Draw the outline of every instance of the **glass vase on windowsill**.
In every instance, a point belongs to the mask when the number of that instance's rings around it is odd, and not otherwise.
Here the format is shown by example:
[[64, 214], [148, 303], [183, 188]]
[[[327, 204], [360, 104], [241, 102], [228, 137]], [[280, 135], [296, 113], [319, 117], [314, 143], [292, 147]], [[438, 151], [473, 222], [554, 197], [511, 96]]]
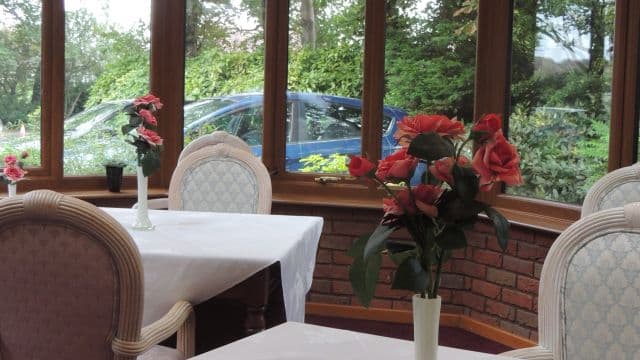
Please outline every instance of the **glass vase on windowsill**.
[[139, 230], [153, 230], [155, 227], [149, 219], [148, 208], [148, 177], [156, 170], [160, 167], [160, 154], [163, 149], [163, 140], [157, 133], [157, 120], [154, 115], [156, 111], [162, 108], [162, 104], [160, 99], [150, 94], [145, 96], [135, 99], [132, 105], [125, 110], [129, 116], [130, 119], [128, 124], [122, 127], [123, 134], [128, 137], [128, 142], [136, 147], [137, 161], [137, 181], [138, 201], [136, 207], [136, 219], [132, 229]]

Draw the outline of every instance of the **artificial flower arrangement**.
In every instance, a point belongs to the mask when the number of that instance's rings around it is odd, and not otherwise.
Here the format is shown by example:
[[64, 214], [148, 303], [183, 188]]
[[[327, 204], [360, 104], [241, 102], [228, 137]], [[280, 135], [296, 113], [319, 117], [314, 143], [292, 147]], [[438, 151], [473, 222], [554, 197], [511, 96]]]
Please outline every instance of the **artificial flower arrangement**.
[[24, 164], [23, 160], [27, 158], [30, 155], [25, 151], [21, 153], [19, 158], [14, 155], [8, 155], [4, 157], [4, 166], [1, 177], [1, 181], [5, 184], [10, 184], [15, 185], [19, 181], [23, 179], [27, 173], [24, 169]]
[[[480, 213], [485, 213], [495, 227], [498, 242], [502, 249], [506, 249], [509, 223], [500, 213], [476, 198], [479, 191], [488, 191], [500, 181], [508, 185], [517, 185], [522, 183], [519, 165], [520, 160], [516, 147], [508, 142], [502, 132], [502, 117], [496, 114], [489, 114], [482, 117], [472, 126], [469, 136], [465, 138], [464, 123], [439, 115], [419, 115], [404, 118], [399, 124], [394, 137], [402, 147], [375, 165], [362, 156], [353, 156], [348, 165], [351, 176], [369, 178], [384, 188], [388, 196], [383, 199], [383, 218], [373, 233], [362, 235], [348, 252], [354, 258], [349, 275], [352, 286], [363, 305], [368, 306], [373, 296], [378, 278], [383, 251], [387, 253], [397, 266], [391, 288], [411, 290], [424, 298], [436, 299], [438, 293], [442, 265], [449, 257], [452, 250], [466, 247], [467, 242], [464, 230], [472, 227], [477, 220]], [[392, 241], [387, 238], [398, 228], [406, 228], [413, 241], [409, 242]], [[419, 163], [425, 163], [425, 170], [421, 176], [420, 184], [411, 187], [411, 180]], [[470, 160], [462, 154], [464, 147], [471, 142], [474, 146], [473, 156]], [[402, 190], [393, 190], [389, 183], [402, 184]]]
[[122, 127], [122, 133], [130, 138], [126, 141], [136, 147], [137, 161], [138, 166], [142, 167], [143, 175], [147, 177], [160, 167], [160, 154], [163, 149], [163, 139], [158, 135], [157, 130], [158, 122], [154, 114], [163, 107], [160, 99], [150, 93], [134, 100], [133, 104], [125, 110], [129, 118], [129, 123]]

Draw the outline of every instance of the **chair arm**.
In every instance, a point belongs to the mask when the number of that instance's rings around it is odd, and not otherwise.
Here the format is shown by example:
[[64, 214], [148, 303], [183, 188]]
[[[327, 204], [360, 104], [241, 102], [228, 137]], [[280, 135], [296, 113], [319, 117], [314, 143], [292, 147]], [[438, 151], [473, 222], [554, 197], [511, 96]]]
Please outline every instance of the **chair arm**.
[[139, 342], [125, 341], [115, 338], [112, 343], [112, 348], [115, 353], [126, 356], [137, 356], [145, 352], [155, 345], [177, 332], [177, 349], [183, 353], [186, 358], [193, 356], [195, 352], [195, 318], [192, 306], [189, 302], [183, 301], [178, 301], [162, 318], [151, 324], [142, 328]]
[[551, 351], [547, 349], [540, 346], [534, 346], [536, 347], [523, 348], [510, 351], [499, 354], [499, 355], [522, 359], [537, 360], [554, 360], [553, 355]]
[[[154, 199], [149, 199], [147, 202], [149, 210], [150, 209], [159, 210], [168, 209], [168, 198], [152, 198]], [[133, 209], [137, 209], [138, 205], [136, 202], [132, 207]]]

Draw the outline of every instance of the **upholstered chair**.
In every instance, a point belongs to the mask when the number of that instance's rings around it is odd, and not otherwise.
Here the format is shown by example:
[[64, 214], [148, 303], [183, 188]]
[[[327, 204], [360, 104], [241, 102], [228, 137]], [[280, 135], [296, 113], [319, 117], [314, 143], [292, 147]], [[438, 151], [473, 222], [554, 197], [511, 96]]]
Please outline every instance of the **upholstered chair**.
[[197, 138], [187, 145], [182, 151], [179, 157], [178, 162], [180, 161], [190, 154], [205, 147], [220, 144], [226, 144], [248, 152], [252, 152], [250, 146], [240, 138], [224, 131], [214, 131], [213, 133], [201, 136]]
[[168, 208], [174, 210], [212, 211], [219, 212], [268, 214], [271, 210], [272, 191], [269, 173], [260, 160], [251, 153], [226, 144], [219, 144], [212, 146], [207, 146], [188, 155], [180, 161], [174, 171], [170, 182]]
[[[164, 317], [142, 329], [143, 291], [143, 276], [139, 252], [126, 230], [110, 216], [89, 203], [47, 190], [40, 190], [0, 201], [0, 360], [42, 359], [70, 360], [85, 359], [183, 359], [194, 354], [194, 323], [192, 307], [187, 301], [179, 301]], [[177, 350], [154, 345], [177, 331]]]
[[598, 211], [614, 207], [622, 206], [628, 203], [640, 201], [640, 163], [615, 170], [607, 174], [597, 181], [589, 190], [586, 195], [582, 208], [581, 216], [583, 217]]
[[640, 203], [632, 203], [624, 206], [603, 210], [580, 219], [562, 233], [553, 244], [547, 256], [542, 270], [539, 291], [538, 320], [539, 346], [511, 351], [502, 355], [526, 359], [547, 359], [562, 360], [585, 359], [640, 359]]

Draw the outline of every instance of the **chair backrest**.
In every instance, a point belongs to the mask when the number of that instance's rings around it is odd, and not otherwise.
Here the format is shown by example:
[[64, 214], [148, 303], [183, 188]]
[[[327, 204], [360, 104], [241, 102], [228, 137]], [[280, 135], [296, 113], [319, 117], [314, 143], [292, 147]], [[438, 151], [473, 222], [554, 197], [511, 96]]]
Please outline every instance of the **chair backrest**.
[[604, 210], [581, 219], [568, 228], [557, 238], [546, 257], [541, 276], [538, 312], [540, 346], [551, 351], [555, 360], [584, 359], [636, 359], [640, 354], [640, 260], [640, 203], [632, 203], [621, 207]]
[[640, 202], [640, 163], [632, 165], [615, 170], [607, 174], [597, 181], [588, 191], [582, 206], [581, 217], [589, 215], [595, 212], [614, 207], [619, 207], [632, 202]]
[[[113, 218], [89, 203], [47, 190], [37, 190], [21, 196], [4, 199], [0, 203], [0, 359], [5, 360], [32, 359], [116, 359], [110, 347], [114, 337], [124, 341], [139, 341], [143, 301], [140, 257], [137, 248], [128, 234]], [[121, 356], [117, 359], [135, 359]]]
[[188, 155], [205, 147], [220, 144], [226, 144], [248, 152], [252, 152], [250, 146], [240, 138], [224, 131], [214, 131], [213, 133], [201, 136], [197, 138], [187, 145], [182, 151], [179, 157], [178, 162], [182, 161]]
[[208, 211], [242, 213], [257, 213], [268, 214], [271, 210], [272, 188], [269, 174], [262, 162], [251, 153], [225, 144], [220, 144], [212, 146], [205, 147], [187, 156], [179, 162], [171, 177], [169, 192], [169, 209], [178, 210]]

